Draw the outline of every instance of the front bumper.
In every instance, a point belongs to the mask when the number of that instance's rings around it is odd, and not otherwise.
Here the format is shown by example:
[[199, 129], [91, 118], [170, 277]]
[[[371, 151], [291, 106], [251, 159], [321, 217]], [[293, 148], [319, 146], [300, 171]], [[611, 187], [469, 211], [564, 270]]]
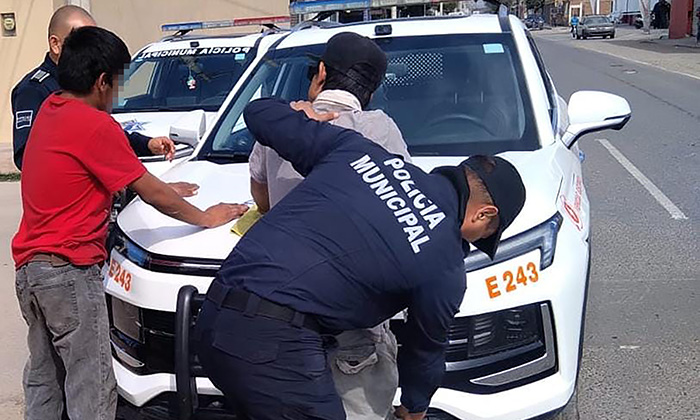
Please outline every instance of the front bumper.
[[[432, 399], [429, 419], [437, 420], [484, 419], [512, 419], [543, 418], [566, 405], [573, 392], [575, 381], [568, 381], [556, 369], [557, 360], [553, 321], [551, 317], [550, 304], [546, 302], [539, 305], [542, 316], [543, 335], [545, 339], [545, 350], [542, 355], [525, 363], [486, 375], [474, 375], [484, 367], [474, 365], [469, 361], [448, 363], [443, 387], [438, 390]], [[184, 373], [179, 371], [176, 363], [177, 375], [166, 373], [140, 375], [134, 372], [133, 365], [130, 369], [115, 359], [114, 364], [119, 392], [123, 398], [119, 415], [128, 420], [174, 418], [183, 405], [177, 405], [185, 399], [191, 400], [186, 406], [188, 413], [194, 406], [193, 419], [227, 419], [231, 418], [221, 394], [206, 377], [195, 377], [196, 387], [189, 387], [189, 366]], [[395, 405], [400, 404], [400, 389], [396, 396]], [[114, 353], [124, 361], [124, 356]], [[489, 361], [491, 366], [499, 361]], [[458, 355], [461, 347], [456, 347]]]
[[595, 30], [587, 29], [582, 32], [586, 36], [607, 36], [612, 35], [616, 32], [613, 30], [604, 29], [602, 30]]
[[[573, 393], [575, 382], [568, 381], [558, 373], [533, 383], [506, 391], [488, 395], [471, 394], [444, 388], [438, 389], [431, 402], [430, 420], [478, 420], [547, 418], [566, 405]], [[118, 420], [175, 419], [177, 414], [175, 374], [136, 375], [121, 365], [118, 361], [114, 361], [114, 369], [116, 374], [120, 399]], [[200, 409], [197, 413], [197, 419], [228, 420], [236, 417], [225, 417], [225, 403], [219, 391], [205, 378], [196, 378]]]
[[[557, 367], [543, 377], [532, 378], [509, 388], [486, 393], [467, 387], [458, 387], [453, 384], [438, 389], [431, 402], [431, 419], [450, 420], [454, 419], [475, 420], [544, 419], [550, 417], [566, 405], [573, 394], [576, 381], [583, 314], [574, 308], [582, 308], [585, 301], [585, 280], [589, 251], [581, 246], [573, 235], [560, 236], [560, 249], [553, 265], [543, 273], [539, 281], [510, 294], [506, 293], [494, 300], [483, 299], [488, 295], [486, 279], [496, 272], [509, 268], [514, 272], [529, 261], [539, 261], [539, 254], [525, 255], [509, 260], [505, 266], [485, 268], [469, 274], [470, 281], [464, 301], [469, 303], [461, 313], [466, 316], [517, 307], [534, 302], [551, 303], [551, 308]], [[200, 293], [207, 289], [210, 279], [151, 272], [135, 265], [114, 252], [112, 256], [134, 275], [133, 289], [128, 293], [114, 286], [114, 282], [107, 281], [109, 294], [139, 307], [173, 313], [178, 289], [186, 284], [195, 284]], [[173, 373], [136, 373], [115, 360], [114, 365], [120, 394], [130, 409], [137, 412], [169, 400], [177, 391], [177, 380]], [[220, 393], [207, 378], [196, 377], [196, 385], [199, 407], [205, 408], [209, 397], [220, 398]], [[496, 380], [513, 373], [505, 369], [497, 375], [471, 375], [468, 382]], [[533, 360], [543, 363], [548, 358], [543, 356]], [[523, 372], [523, 366], [519, 365], [513, 372]], [[139, 420], [152, 417], [132, 417]], [[452, 374], [448, 366], [448, 377]]]
[[[172, 393], [162, 394], [142, 407], [137, 407], [120, 397], [118, 401], [117, 420], [171, 420], [178, 417], [178, 413], [176, 409], [176, 395]], [[208, 408], [200, 409], [196, 414], [197, 420], [236, 420], [236, 416], [225, 409], [225, 403], [222, 398], [213, 397], [209, 399]], [[427, 413], [426, 420], [458, 420], [457, 418], [441, 410], [432, 408]], [[542, 416], [538, 416], [535, 420], [544, 420], [549, 419], [556, 413], [549, 413], [548, 415]]]

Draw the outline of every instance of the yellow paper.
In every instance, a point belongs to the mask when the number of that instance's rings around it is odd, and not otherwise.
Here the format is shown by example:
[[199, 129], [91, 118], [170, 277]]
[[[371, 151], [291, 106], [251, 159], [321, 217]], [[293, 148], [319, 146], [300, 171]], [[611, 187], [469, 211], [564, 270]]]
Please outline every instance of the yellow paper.
[[239, 236], [243, 236], [263, 215], [258, 211], [257, 205], [252, 205], [249, 209], [245, 214], [238, 219], [231, 229], [233, 233]]

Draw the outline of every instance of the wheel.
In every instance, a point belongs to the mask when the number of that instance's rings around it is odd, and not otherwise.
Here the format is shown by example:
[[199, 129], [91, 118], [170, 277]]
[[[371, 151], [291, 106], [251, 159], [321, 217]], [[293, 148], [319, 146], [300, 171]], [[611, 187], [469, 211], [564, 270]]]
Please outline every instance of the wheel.
[[615, 33], [613, 33], [608, 37], [611, 39], [615, 38]]

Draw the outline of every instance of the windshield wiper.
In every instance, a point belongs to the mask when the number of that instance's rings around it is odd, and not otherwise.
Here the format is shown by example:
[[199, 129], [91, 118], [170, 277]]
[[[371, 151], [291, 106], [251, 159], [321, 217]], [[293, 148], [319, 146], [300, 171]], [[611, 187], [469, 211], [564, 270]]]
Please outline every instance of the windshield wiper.
[[206, 160], [211, 161], [217, 163], [243, 163], [248, 162], [249, 157], [249, 153], [239, 152], [210, 152], [202, 155], [197, 158], [200, 160]]

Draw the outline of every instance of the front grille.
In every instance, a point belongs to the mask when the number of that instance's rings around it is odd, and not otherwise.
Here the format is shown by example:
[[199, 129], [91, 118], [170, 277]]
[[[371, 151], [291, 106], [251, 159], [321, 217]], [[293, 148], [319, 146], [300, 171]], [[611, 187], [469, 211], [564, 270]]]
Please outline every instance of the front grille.
[[170, 336], [174, 337], [175, 331], [175, 313], [146, 309], [142, 309], [143, 323], [144, 328], [165, 336]]
[[[107, 294], [107, 303], [110, 326], [110, 338], [112, 342], [112, 349], [114, 357], [121, 361], [124, 366], [136, 374], [143, 375], [157, 373], [174, 373], [175, 318], [173, 313], [137, 308], [138, 318], [120, 319], [125, 306], [132, 306]], [[133, 330], [140, 331], [134, 335]]]
[[[555, 348], [548, 349], [544, 339], [543, 319], [519, 307], [495, 313], [456, 318], [450, 328], [448, 338], [450, 343], [446, 351], [447, 368], [442, 387], [473, 393], [494, 393], [511, 387], [476, 384], [476, 379], [523, 365], [543, 357]], [[114, 355], [126, 368], [139, 375], [159, 373], [175, 373], [174, 349], [175, 345], [175, 313], [145, 309], [138, 309], [140, 337], [131, 336], [115, 327], [113, 310], [127, 304], [120, 301], [119, 305], [112, 305], [112, 298], [109, 294], [107, 298]], [[406, 324], [399, 320], [393, 320], [391, 326], [400, 343], [402, 334]], [[556, 365], [546, 371], [527, 379], [531, 381], [555, 373]], [[201, 376], [202, 371], [195, 357], [195, 365], [191, 370]], [[528, 336], [525, 332], [528, 328], [538, 333]], [[542, 304], [543, 310], [549, 311], [549, 304]], [[517, 339], [518, 347], [508, 344]], [[538, 309], [540, 304], [529, 305]]]

